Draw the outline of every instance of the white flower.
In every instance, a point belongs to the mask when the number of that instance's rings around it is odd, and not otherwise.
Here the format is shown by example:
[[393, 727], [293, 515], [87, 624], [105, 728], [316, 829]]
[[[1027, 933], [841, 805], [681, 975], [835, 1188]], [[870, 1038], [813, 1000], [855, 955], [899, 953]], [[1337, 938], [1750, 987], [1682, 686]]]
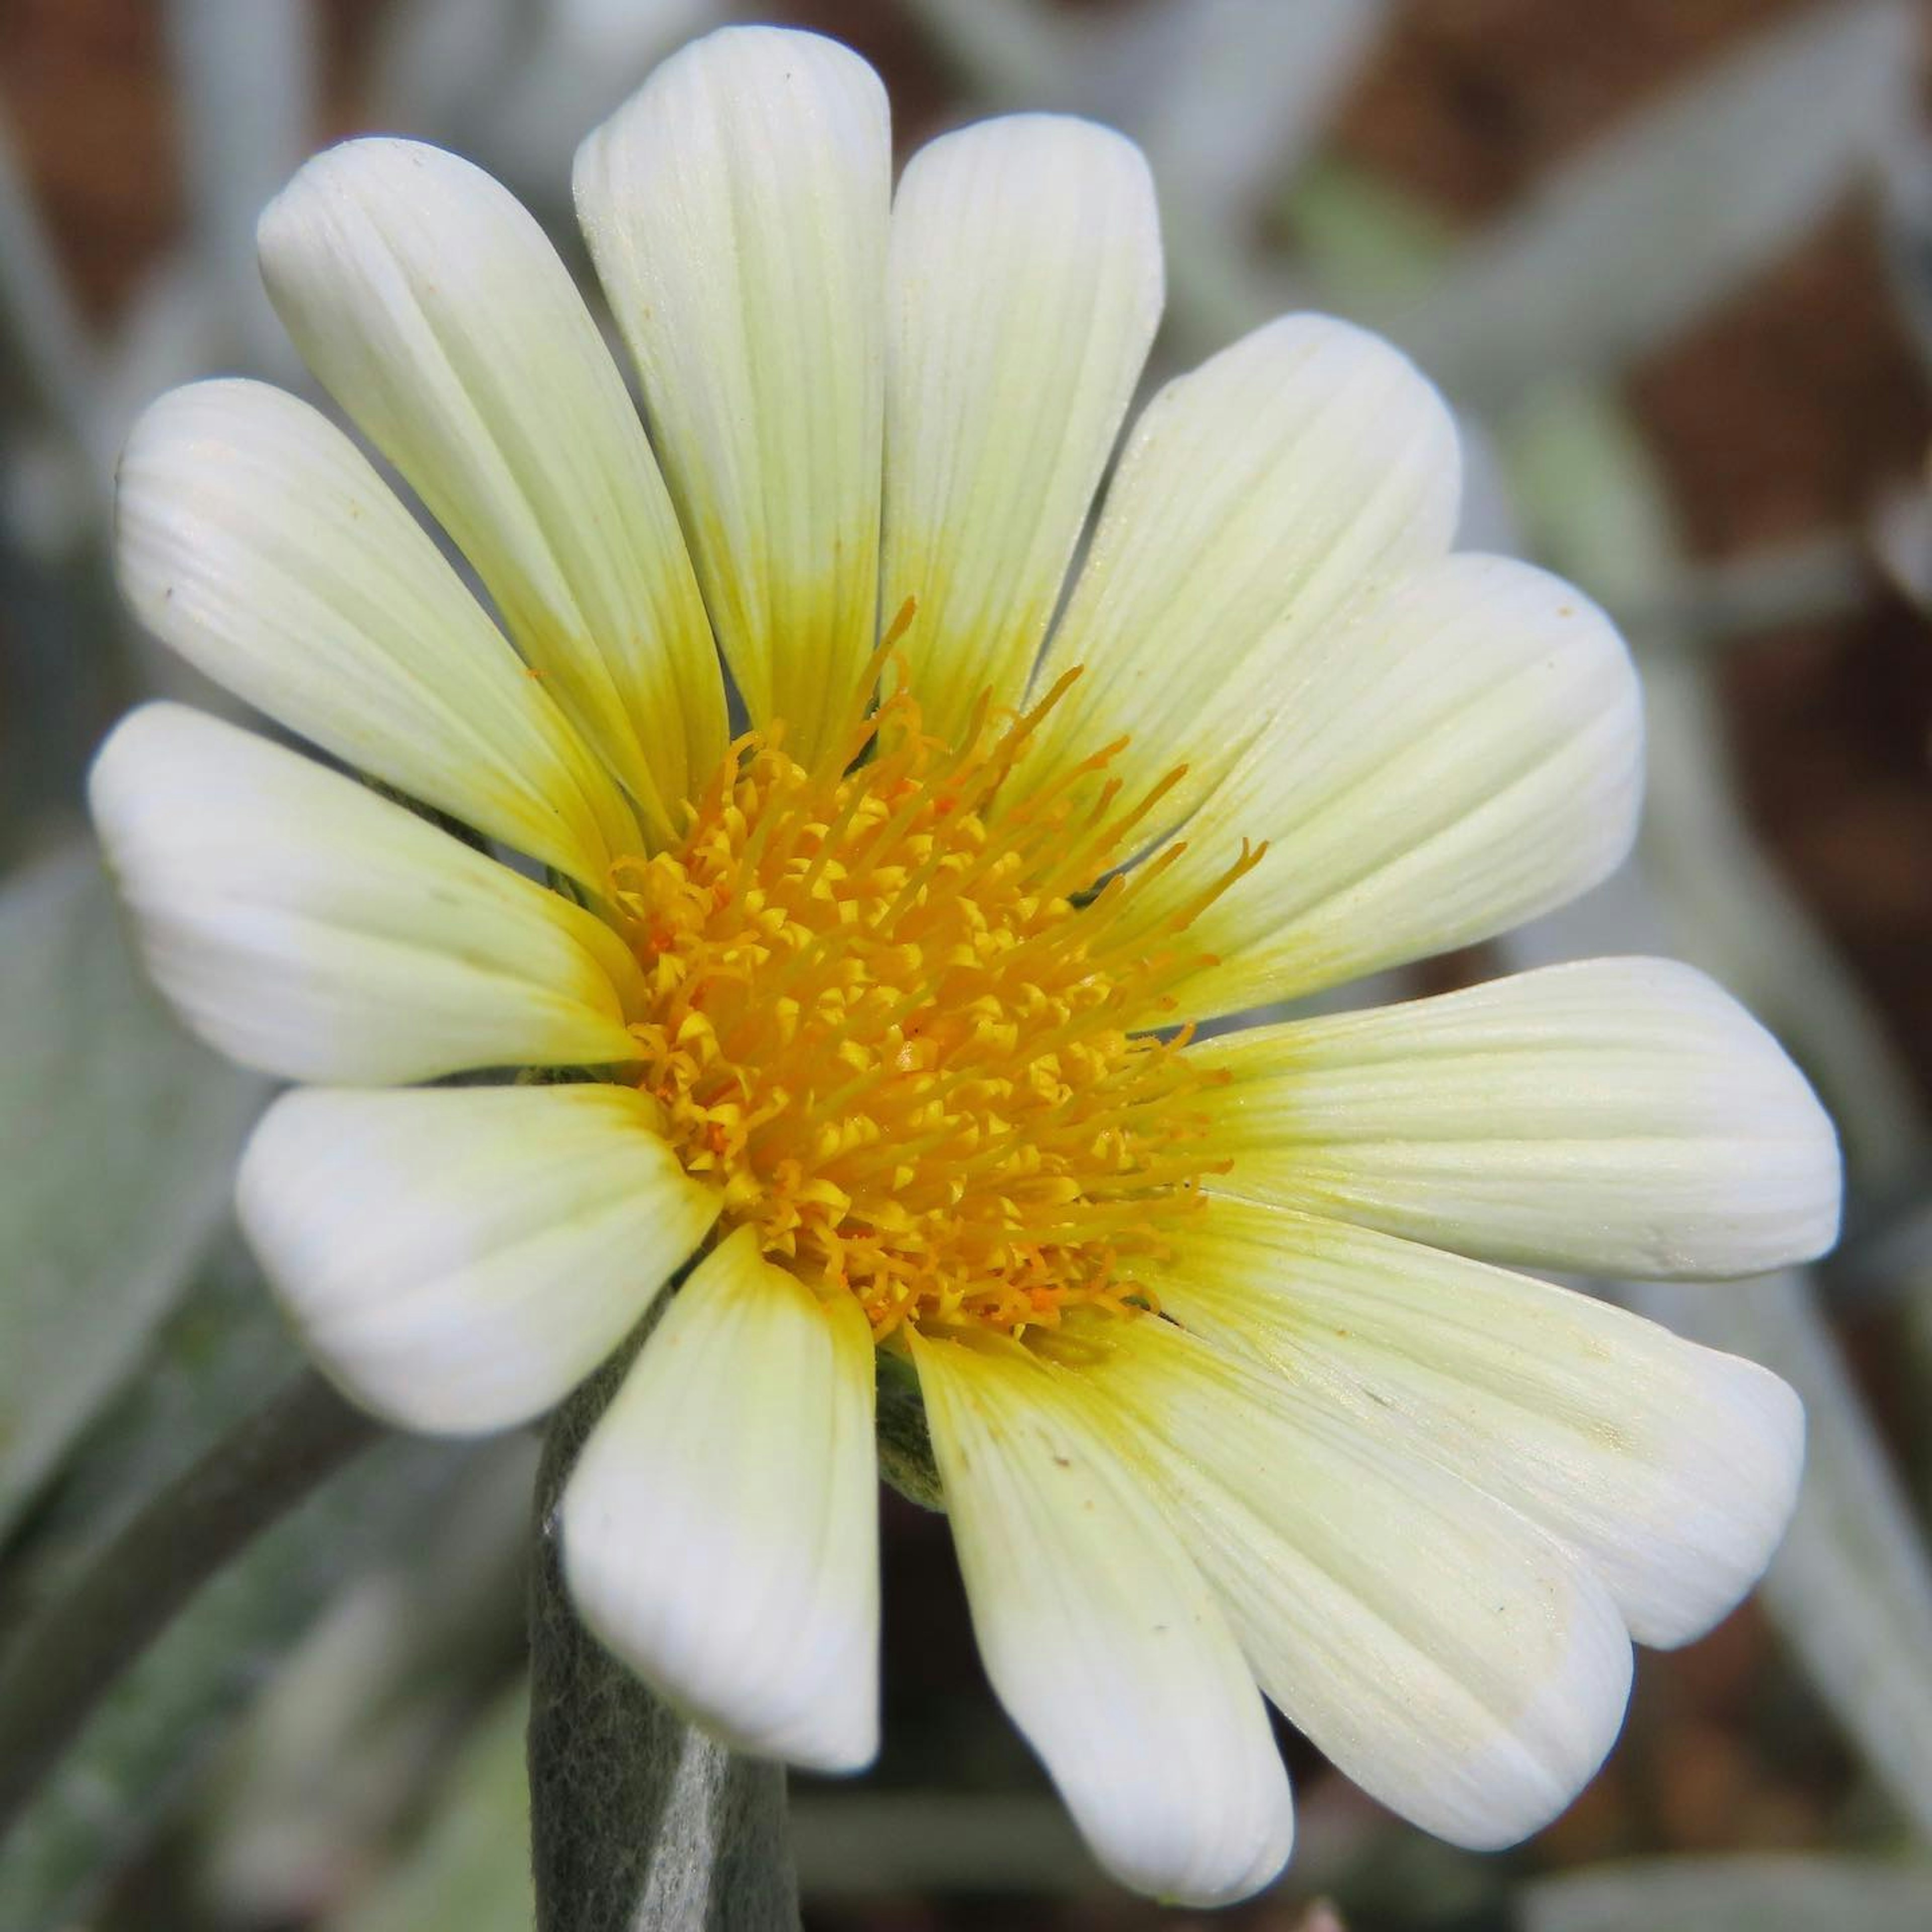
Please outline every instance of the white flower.
[[[1049, 620], [1156, 325], [1162, 278], [1153, 194], [1136, 150], [1089, 123], [1019, 116], [935, 141], [891, 190], [886, 101], [862, 62], [813, 36], [743, 28], [687, 48], [583, 148], [576, 187], [591, 249], [642, 382], [650, 440], [564, 268], [528, 216], [467, 164], [400, 141], [356, 142], [311, 162], [263, 220], [268, 284], [313, 368], [467, 557], [494, 616], [344, 435], [303, 403], [248, 382], [212, 382], [162, 398], [134, 434], [121, 479], [120, 558], [135, 609], [192, 662], [322, 751], [432, 809], [426, 817], [266, 740], [170, 705], [135, 713], [100, 754], [93, 806], [157, 978], [202, 1034], [248, 1064], [309, 1084], [271, 1109], [244, 1162], [241, 1211], [271, 1278], [320, 1363], [378, 1414], [427, 1430], [490, 1430], [539, 1415], [617, 1346], [694, 1259], [581, 1459], [562, 1508], [568, 1577], [590, 1625], [672, 1702], [734, 1744], [824, 1768], [862, 1766], [878, 1733], [874, 1352], [916, 1366], [987, 1668], [1104, 1863], [1131, 1885], [1190, 1901], [1239, 1897], [1281, 1867], [1292, 1826], [1264, 1693], [1372, 1794], [1457, 1843], [1504, 1845], [1562, 1810], [1616, 1734], [1636, 1637], [1678, 1644], [1720, 1617], [1759, 1575], [1790, 1512], [1802, 1450], [1798, 1404], [1770, 1374], [1492, 1263], [1676, 1275], [1736, 1274], [1816, 1254], [1834, 1234], [1840, 1178], [1831, 1127], [1774, 1043], [1696, 973], [1642, 959], [1564, 967], [1410, 1005], [1192, 1040], [1184, 1028], [1494, 934], [1598, 880], [1627, 849], [1640, 784], [1639, 701], [1621, 642], [1578, 592], [1520, 563], [1450, 554], [1459, 472], [1448, 414], [1402, 356], [1352, 327], [1304, 315], [1265, 326], [1160, 392], [1130, 433], [1064, 615]], [[434, 814], [547, 870], [550, 888], [467, 844]], [[752, 727], [732, 742], [715, 638]], [[412, 1091], [409, 1084], [494, 1068], [506, 1084]], [[570, 1084], [508, 1084], [515, 1067], [580, 1070]]]

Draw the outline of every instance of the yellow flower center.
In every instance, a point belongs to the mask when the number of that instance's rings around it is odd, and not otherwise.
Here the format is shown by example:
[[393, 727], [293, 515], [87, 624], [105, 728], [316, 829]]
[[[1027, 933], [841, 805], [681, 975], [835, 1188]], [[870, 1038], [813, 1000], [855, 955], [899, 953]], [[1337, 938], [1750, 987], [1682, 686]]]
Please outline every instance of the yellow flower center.
[[724, 1226], [754, 1226], [766, 1253], [817, 1285], [856, 1294], [881, 1340], [906, 1323], [928, 1331], [976, 1324], [1014, 1335], [1083, 1304], [1118, 1311], [1152, 1302], [1135, 1268], [1200, 1199], [1199, 1178], [1210, 1168], [1197, 1075], [1173, 1038], [1153, 1031], [1173, 1010], [1168, 991], [1201, 958], [1175, 941], [1199, 909], [1260, 856], [1250, 852], [1150, 939], [1133, 914], [1138, 890], [1178, 849], [1126, 875], [1112, 872], [1178, 772], [1126, 810], [1106, 769], [1119, 745], [1037, 783], [1014, 782], [1040, 722], [1070, 679], [1030, 714], [996, 724], [986, 704], [961, 747], [928, 736], [903, 678], [898, 694], [855, 717], [832, 754], [807, 765], [787, 754], [778, 726], [739, 740], [696, 805], [680, 848], [619, 865], [614, 896], [650, 989], [648, 1015], [632, 1028], [644, 1050], [641, 1084], [662, 1102], [683, 1165], [722, 1186]]

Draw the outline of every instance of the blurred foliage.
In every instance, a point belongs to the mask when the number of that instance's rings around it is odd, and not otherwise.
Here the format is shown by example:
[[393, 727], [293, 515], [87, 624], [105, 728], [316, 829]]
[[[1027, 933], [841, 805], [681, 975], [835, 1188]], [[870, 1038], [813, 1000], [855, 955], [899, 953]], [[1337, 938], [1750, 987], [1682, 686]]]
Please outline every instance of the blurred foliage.
[[1532, 1886], [1526, 1895], [1523, 1932], [1625, 1932], [1640, 1926], [1696, 1928], [1699, 1932], [1814, 1932], [1819, 1928], [1855, 1926], [1868, 1932], [1918, 1932], [1932, 1920], [1932, 1869], [1901, 1869], [1850, 1858], [1742, 1858], [1726, 1861], [1682, 1859], [1619, 1865]]
[[112, 898], [91, 850], [77, 843], [24, 869], [0, 891], [0, 1118], [10, 1124], [10, 1157], [0, 1171], [0, 1250], [11, 1258], [4, 1304], [5, 1346], [0, 1352], [0, 1536], [46, 1482], [76, 1436], [133, 1370], [222, 1220], [243, 1130], [259, 1098], [258, 1083], [182, 1036], [128, 954]]

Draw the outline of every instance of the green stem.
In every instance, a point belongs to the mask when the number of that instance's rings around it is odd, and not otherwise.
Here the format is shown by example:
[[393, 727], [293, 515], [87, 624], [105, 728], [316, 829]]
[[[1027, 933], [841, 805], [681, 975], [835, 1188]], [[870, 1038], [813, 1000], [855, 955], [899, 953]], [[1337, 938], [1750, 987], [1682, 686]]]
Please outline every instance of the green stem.
[[538, 1932], [797, 1932], [799, 1907], [788, 1838], [784, 1774], [781, 1766], [733, 1755], [678, 1717], [592, 1637], [574, 1616], [562, 1577], [556, 1508], [582, 1444], [629, 1364], [626, 1351], [569, 1397], [551, 1420], [538, 1480], [531, 1608], [532, 1698], [528, 1753]]
[[382, 1432], [314, 1372], [304, 1372], [160, 1491], [93, 1559], [76, 1582], [32, 1624], [0, 1664], [0, 1834], [4, 1833], [47, 1770], [74, 1738], [98, 1701], [206, 1580], [351, 1457], [373, 1443]]

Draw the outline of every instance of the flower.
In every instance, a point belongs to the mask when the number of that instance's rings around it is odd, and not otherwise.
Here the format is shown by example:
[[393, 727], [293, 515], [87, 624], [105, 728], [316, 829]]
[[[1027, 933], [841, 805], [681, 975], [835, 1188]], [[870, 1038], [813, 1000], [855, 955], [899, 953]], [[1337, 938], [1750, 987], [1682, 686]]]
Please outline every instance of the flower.
[[[650, 440], [570, 278], [530, 217], [465, 162], [403, 141], [356, 141], [312, 160], [263, 218], [266, 279], [310, 366], [468, 560], [494, 617], [346, 436], [304, 403], [252, 382], [208, 382], [163, 398], [134, 430], [121, 472], [118, 554], [133, 608], [191, 662], [381, 790], [221, 721], [161, 704], [124, 720], [95, 766], [92, 802], [154, 976], [194, 1028], [239, 1060], [301, 1083], [261, 1123], [238, 1181], [244, 1228], [317, 1361], [376, 1414], [422, 1430], [499, 1430], [545, 1412], [659, 1309], [561, 1504], [566, 1572], [590, 1627], [674, 1704], [734, 1745], [824, 1769], [862, 1766], [878, 1738], [875, 1363], [916, 1377], [987, 1670], [1102, 1861], [1131, 1886], [1189, 1901], [1239, 1897], [1281, 1867], [1292, 1820], [1263, 1694], [1375, 1797], [1459, 1844], [1507, 1844], [1560, 1811], [1608, 1750], [1627, 1698], [1630, 1641], [1685, 1642], [1750, 1588], [1788, 1519], [1802, 1457], [1802, 1412], [1774, 1376], [1498, 1264], [1653, 1275], [1738, 1274], [1819, 1252], [1836, 1229], [1839, 1166], [1829, 1123], [1773, 1041], [1703, 977], [1664, 961], [1599, 960], [1393, 1006], [1196, 1035], [1195, 1026], [1484, 938], [1587, 887], [1625, 853], [1640, 792], [1640, 704], [1624, 646], [1578, 592], [1521, 563], [1451, 553], [1459, 469], [1449, 414], [1401, 355], [1354, 327], [1304, 315], [1264, 326], [1160, 392], [1132, 428], [1058, 621], [1062, 584], [1154, 332], [1162, 279], [1153, 192], [1133, 147], [1080, 120], [1020, 115], [935, 140], [891, 189], [886, 104], [870, 69], [825, 39], [749, 28], [718, 32], [674, 57], [580, 152], [575, 189], [591, 251], [641, 381]], [[748, 726], [734, 735], [718, 649]]]

